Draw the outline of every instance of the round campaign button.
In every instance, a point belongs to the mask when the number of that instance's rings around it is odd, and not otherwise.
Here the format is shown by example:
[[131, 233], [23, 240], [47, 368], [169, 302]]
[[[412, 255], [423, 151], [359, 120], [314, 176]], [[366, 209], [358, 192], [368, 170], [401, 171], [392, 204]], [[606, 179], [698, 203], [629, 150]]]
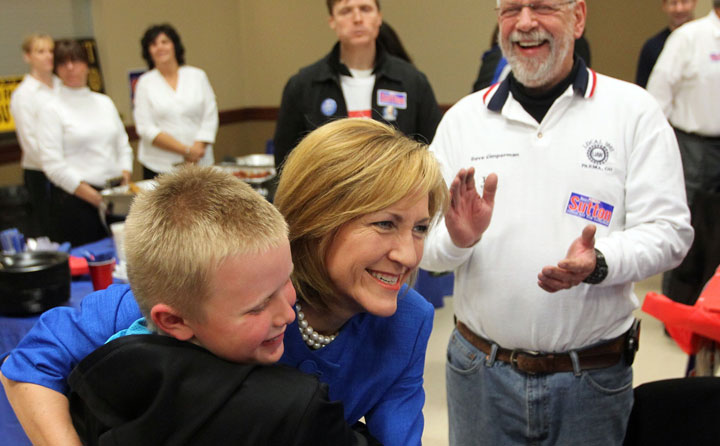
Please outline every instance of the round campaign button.
[[326, 116], [332, 116], [337, 110], [337, 103], [334, 99], [330, 98], [326, 98], [322, 103], [321, 105], [321, 109], [322, 113]]

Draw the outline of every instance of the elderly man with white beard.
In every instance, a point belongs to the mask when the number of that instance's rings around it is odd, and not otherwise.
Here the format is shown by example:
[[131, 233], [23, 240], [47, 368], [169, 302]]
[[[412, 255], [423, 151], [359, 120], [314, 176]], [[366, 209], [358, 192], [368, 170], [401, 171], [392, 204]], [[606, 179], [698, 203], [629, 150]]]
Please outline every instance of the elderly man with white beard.
[[513, 71], [505, 81], [464, 98], [445, 114], [430, 148], [442, 163], [453, 200], [443, 222], [429, 234], [421, 267], [431, 270], [456, 270], [454, 307], [458, 323], [448, 345], [447, 388], [451, 445], [621, 445], [633, 401], [631, 365], [638, 345], [639, 328], [631, 313], [639, 305], [631, 284], [678, 265], [693, 239], [683, 185], [681, 161], [675, 136], [656, 101], [642, 88], [594, 72], [573, 55], [574, 40], [584, 31], [587, 7], [584, 0], [497, 1], [500, 46]]

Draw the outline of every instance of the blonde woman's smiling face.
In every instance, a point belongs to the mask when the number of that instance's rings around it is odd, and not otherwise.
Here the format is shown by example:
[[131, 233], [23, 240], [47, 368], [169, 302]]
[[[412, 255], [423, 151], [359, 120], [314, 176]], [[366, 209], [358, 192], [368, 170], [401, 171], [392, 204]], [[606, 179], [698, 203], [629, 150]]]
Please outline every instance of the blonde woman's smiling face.
[[422, 257], [424, 242], [430, 221], [428, 206], [428, 194], [413, 194], [380, 211], [367, 214], [343, 225], [335, 235], [326, 255], [326, 266], [328, 274], [340, 294], [340, 311], [346, 312], [348, 316], [361, 312], [367, 312], [377, 316], [385, 317], [393, 315], [397, 308], [397, 297], [399, 290], [419, 264]]

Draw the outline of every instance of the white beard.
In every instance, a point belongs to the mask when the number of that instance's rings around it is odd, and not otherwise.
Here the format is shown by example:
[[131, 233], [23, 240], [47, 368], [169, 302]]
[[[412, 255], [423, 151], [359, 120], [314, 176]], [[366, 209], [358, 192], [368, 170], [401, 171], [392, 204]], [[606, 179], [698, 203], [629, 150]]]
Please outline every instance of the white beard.
[[[568, 28], [568, 32], [555, 39], [547, 31], [538, 29], [527, 33], [516, 31], [511, 32], [507, 39], [500, 39], [500, 47], [510, 66], [514, 77], [524, 86], [530, 88], [542, 87], [553, 79], [556, 74], [562, 69], [562, 62], [570, 48], [573, 40], [572, 28]], [[521, 41], [532, 41], [541, 42], [547, 40], [550, 46], [550, 53], [545, 59], [525, 57], [516, 53], [514, 43]]]

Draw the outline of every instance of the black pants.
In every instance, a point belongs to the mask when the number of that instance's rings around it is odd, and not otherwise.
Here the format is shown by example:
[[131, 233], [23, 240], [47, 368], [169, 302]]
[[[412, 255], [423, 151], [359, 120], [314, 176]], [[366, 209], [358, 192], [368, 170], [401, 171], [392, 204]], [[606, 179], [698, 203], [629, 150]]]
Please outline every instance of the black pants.
[[51, 184], [50, 194], [51, 198], [50, 210], [53, 227], [53, 241], [62, 242], [69, 241], [73, 247], [102, 239], [109, 235], [102, 223], [97, 208], [89, 203]]
[[675, 269], [666, 273], [663, 278], [663, 294], [676, 301], [690, 305], [695, 303], [704, 286], [720, 263], [720, 227], [717, 223], [720, 212], [720, 138], [705, 138], [675, 129], [682, 158], [686, 189], [691, 216], [691, 223], [695, 231], [695, 237], [689, 252], [681, 264]]
[[44, 173], [39, 170], [23, 169], [24, 184], [29, 193], [30, 207], [29, 224], [25, 231], [25, 237], [51, 236], [50, 211], [50, 183]]
[[720, 225], [717, 220], [720, 215], [720, 193], [696, 191], [691, 209], [692, 226], [695, 230], [695, 238], [688, 253], [683, 261], [676, 269], [672, 270], [666, 284], [667, 288], [663, 293], [675, 301], [691, 305], [695, 303], [706, 283], [713, 275], [720, 262]]
[[156, 172], [150, 169], [149, 169], [143, 165], [143, 180], [147, 180], [156, 179], [154, 178], [160, 174]]

